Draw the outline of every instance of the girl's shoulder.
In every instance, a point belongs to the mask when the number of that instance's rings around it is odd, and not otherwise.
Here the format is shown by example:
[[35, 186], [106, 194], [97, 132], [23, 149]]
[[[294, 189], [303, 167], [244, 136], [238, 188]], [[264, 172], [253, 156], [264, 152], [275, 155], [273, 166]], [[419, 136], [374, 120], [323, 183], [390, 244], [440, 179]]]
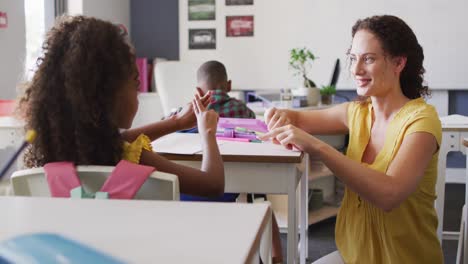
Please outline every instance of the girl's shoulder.
[[148, 136], [144, 135], [145, 134], [140, 134], [134, 141], [130, 143], [131, 142], [124, 141], [122, 159], [135, 163], [139, 163], [142, 151], [145, 150], [152, 151], [151, 141]]

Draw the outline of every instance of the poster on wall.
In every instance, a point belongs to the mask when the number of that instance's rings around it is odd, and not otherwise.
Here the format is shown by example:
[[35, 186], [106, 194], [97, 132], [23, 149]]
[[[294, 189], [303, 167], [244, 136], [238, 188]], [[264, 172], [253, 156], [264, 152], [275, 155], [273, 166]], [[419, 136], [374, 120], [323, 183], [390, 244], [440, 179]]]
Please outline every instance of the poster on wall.
[[216, 15], [215, 14], [215, 0], [189, 0], [188, 3], [188, 17], [189, 21], [204, 20], [215, 20]]
[[226, 0], [226, 4], [227, 6], [232, 5], [253, 5], [253, 0]]
[[8, 27], [8, 23], [7, 14], [6, 12], [1, 12], [0, 10], [0, 28], [6, 28]]
[[216, 29], [189, 29], [189, 49], [216, 49]]
[[228, 37], [232, 37], [253, 36], [254, 34], [254, 17], [252, 16], [226, 16], [226, 36]]

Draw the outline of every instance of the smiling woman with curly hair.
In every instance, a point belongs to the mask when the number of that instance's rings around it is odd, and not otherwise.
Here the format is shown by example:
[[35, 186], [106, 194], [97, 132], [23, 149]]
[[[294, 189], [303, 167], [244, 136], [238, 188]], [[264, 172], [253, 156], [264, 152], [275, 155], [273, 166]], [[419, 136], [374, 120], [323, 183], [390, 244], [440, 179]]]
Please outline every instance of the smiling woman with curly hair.
[[[438, 158], [442, 135], [441, 124], [436, 109], [424, 100], [429, 91], [423, 80], [424, 69], [423, 65], [424, 57], [423, 49], [411, 27], [400, 18], [392, 15], [380, 15], [359, 19], [353, 26], [351, 32], [351, 45], [348, 51], [351, 75], [355, 80], [357, 94], [367, 100], [344, 103], [327, 109], [304, 111], [285, 110], [272, 108], [266, 111], [265, 119], [271, 131], [259, 138], [264, 139], [272, 138], [288, 148], [296, 147], [321, 160], [345, 186], [345, 191], [336, 220], [335, 241], [338, 250], [317, 260], [314, 264], [352, 263], [367, 264], [410, 263], [443, 264], [443, 253], [437, 234], [438, 220], [435, 208]], [[312, 135], [349, 134], [349, 143], [345, 155]]]
[[[47, 162], [70, 161], [78, 165], [115, 165], [122, 159], [155, 167], [160, 171], [176, 174], [179, 178], [181, 192], [209, 196], [224, 193], [224, 169], [215, 138], [217, 116], [216, 112], [204, 110], [209, 97], [198, 94], [193, 101], [181, 113], [168, 119], [137, 129], [128, 130], [121, 134], [118, 130], [130, 128], [138, 107], [137, 93], [139, 84], [134, 52], [122, 27], [94, 18], [78, 16], [60, 18], [48, 34], [43, 47], [43, 56], [38, 61], [38, 68], [20, 103], [20, 108], [26, 122], [26, 129], [35, 129], [38, 137], [25, 154], [25, 166], [30, 167], [44, 166]], [[153, 152], [151, 148], [151, 141], [165, 134], [179, 130], [194, 127], [197, 121], [199, 126], [204, 148], [202, 171], [173, 163]]]

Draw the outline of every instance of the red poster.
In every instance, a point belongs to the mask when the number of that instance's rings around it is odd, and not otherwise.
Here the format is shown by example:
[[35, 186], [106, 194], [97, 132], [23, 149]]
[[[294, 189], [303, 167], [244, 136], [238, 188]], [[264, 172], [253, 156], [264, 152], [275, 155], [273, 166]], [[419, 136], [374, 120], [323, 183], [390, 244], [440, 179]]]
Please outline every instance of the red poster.
[[0, 12], [0, 28], [7, 28], [8, 24], [7, 13], [5, 12]]
[[248, 36], [253, 36], [254, 34], [254, 17], [252, 16], [226, 16], [226, 35], [227, 37]]

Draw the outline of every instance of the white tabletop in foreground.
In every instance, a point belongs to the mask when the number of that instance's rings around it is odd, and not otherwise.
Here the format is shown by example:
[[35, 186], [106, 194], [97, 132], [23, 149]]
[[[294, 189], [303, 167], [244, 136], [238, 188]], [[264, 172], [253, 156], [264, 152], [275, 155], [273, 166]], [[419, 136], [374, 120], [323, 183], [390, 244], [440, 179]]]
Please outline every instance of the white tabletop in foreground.
[[267, 204], [186, 203], [178, 202], [119, 200], [107, 200], [11, 197], [0, 197], [0, 210], [4, 216], [0, 227], [0, 241], [22, 234], [34, 232], [51, 232], [70, 238], [107, 253], [119, 259], [133, 263], [245, 263], [252, 255], [252, 249], [260, 240], [260, 236], [268, 220], [270, 210]]

